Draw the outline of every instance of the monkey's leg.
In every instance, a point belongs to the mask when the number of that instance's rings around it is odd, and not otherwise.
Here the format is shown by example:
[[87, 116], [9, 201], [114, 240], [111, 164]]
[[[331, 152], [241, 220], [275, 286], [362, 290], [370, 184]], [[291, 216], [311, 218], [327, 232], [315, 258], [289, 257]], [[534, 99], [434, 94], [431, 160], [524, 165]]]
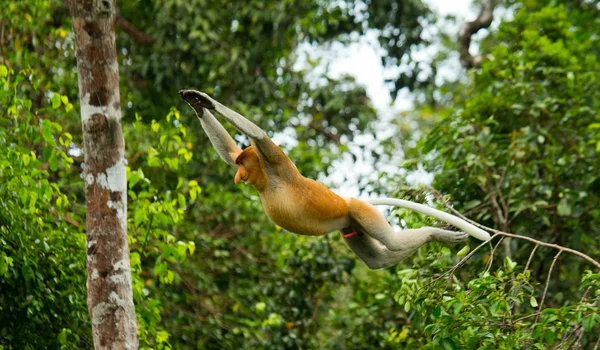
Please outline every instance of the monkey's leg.
[[446, 230], [430, 227], [424, 227], [417, 229], [411, 229], [395, 232], [381, 213], [368, 203], [353, 198], [348, 200], [349, 208], [349, 212], [352, 217], [365, 231], [365, 233], [382, 243], [386, 248], [394, 252], [405, 252], [407, 257], [423, 245], [431, 241], [437, 241], [449, 244], [462, 242], [467, 240], [468, 236], [466, 233]]
[[209, 96], [205, 93], [193, 90], [183, 90], [179, 93], [184, 99], [193, 98], [197, 100], [197, 103], [206, 109], [215, 111], [234, 126], [238, 130], [254, 140], [259, 150], [268, 161], [275, 162], [287, 158], [276, 144], [275, 145], [265, 132], [259, 127], [243, 116], [223, 105]]
[[203, 108], [199, 100], [195, 94], [189, 94], [182, 90], [180, 93], [181, 97], [194, 109], [199, 120], [209, 139], [217, 152], [226, 163], [236, 168], [235, 160], [242, 150], [239, 148], [226, 130], [212, 114], [211, 112]]
[[367, 234], [362, 233], [345, 239], [346, 243], [354, 252], [369, 268], [374, 270], [392, 266], [409, 256], [413, 252], [403, 251], [394, 252], [388, 249], [380, 242], [371, 237]]

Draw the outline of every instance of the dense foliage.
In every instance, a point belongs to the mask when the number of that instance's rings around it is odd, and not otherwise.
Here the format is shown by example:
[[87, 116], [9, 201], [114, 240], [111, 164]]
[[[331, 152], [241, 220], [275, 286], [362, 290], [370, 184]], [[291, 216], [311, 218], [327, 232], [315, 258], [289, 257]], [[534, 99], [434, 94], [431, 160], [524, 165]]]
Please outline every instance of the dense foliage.
[[[457, 91], [451, 107], [440, 111], [444, 116], [414, 150], [430, 171], [437, 173], [433, 187], [450, 196], [452, 204], [478, 222], [503, 231], [516, 233], [576, 249], [596, 258], [600, 253], [600, 146], [598, 142], [600, 87], [599, 64], [592, 48], [598, 45], [598, 32], [591, 32], [588, 22], [577, 22], [586, 14], [559, 6], [538, 9], [526, 7], [520, 9], [513, 20], [502, 24], [494, 38], [493, 60], [486, 61], [481, 70], [473, 73], [464, 89]], [[600, 305], [599, 275], [596, 267], [576, 256], [519, 240], [499, 238], [491, 252], [475, 254], [488, 265], [476, 269], [484, 272], [474, 279], [466, 273], [427, 280], [432, 272], [414, 269], [402, 272], [404, 283], [395, 298], [408, 309], [413, 305], [418, 335], [432, 347], [471, 348], [486, 346], [510, 348], [546, 348], [560, 345], [566, 347], [581, 342], [584, 348], [596, 342], [600, 331], [598, 309]], [[440, 255], [433, 263], [415, 261], [416, 267], [434, 266], [441, 274], [448, 268]]]
[[[124, 130], [128, 163], [128, 221], [136, 308], [143, 348], [278, 348], [285, 349], [430, 347], [435, 348], [542, 348], [579, 341], [586, 346], [594, 344], [600, 331], [600, 276], [587, 261], [563, 251], [550, 271], [556, 249], [535, 248], [535, 259], [524, 268], [535, 245], [519, 240], [504, 240], [492, 254], [484, 246], [450, 276], [447, 271], [467, 253], [432, 243], [402, 265], [381, 271], [370, 271], [355, 258], [336, 233], [319, 239], [291, 235], [267, 221], [253, 188], [234, 186], [232, 170], [219, 160], [190, 110], [177, 98], [179, 88], [206, 90], [285, 141], [283, 146], [306, 176], [315, 177], [328, 172], [330, 161], [342, 154], [357, 135], [372, 133], [376, 115], [364, 90], [350, 78], [307, 77], [311, 70], [297, 70], [296, 49], [302, 41], [324, 46], [335, 40], [350, 42], [370, 29], [376, 29], [389, 66], [403, 63], [400, 76], [393, 80], [392, 94], [404, 86], [418, 89], [436, 80], [418, 73], [422, 66], [411, 58], [416, 48], [428, 44], [423, 38], [426, 25], [433, 26], [433, 14], [419, 1], [368, 1], [357, 6], [351, 1], [149, 1], [121, 2], [117, 28]], [[516, 18], [505, 22], [486, 42], [495, 57], [465, 79], [431, 87], [431, 94], [448, 94], [441, 107], [419, 106], [410, 116], [423, 130], [401, 129], [397, 134], [424, 136], [413, 150], [407, 136], [404, 167], [409, 172], [423, 167], [437, 174], [433, 184], [455, 208], [485, 225], [577, 249], [593, 257], [600, 257], [600, 142], [597, 9], [582, 1], [556, 8], [556, 2], [511, 1]], [[14, 1], [0, 8], [0, 237], [0, 348], [92, 348], [86, 303], [83, 162], [73, 38], [68, 10], [57, 0]], [[383, 175], [378, 191], [431, 202], [431, 191], [404, 191], [405, 177]], [[399, 224], [413, 227], [433, 223], [416, 214], [401, 211]]]

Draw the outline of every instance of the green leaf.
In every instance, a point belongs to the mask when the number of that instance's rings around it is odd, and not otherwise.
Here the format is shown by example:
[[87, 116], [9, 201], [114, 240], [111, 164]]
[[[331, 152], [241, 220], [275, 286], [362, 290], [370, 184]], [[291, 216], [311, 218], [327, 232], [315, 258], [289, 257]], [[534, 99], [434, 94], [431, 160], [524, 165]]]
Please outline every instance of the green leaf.
[[547, 331], [544, 336], [548, 344], [553, 344], [556, 336], [556, 333], [553, 331]]
[[56, 146], [56, 141], [54, 140], [53, 133], [53, 129], [50, 121], [44, 119], [40, 121], [40, 123], [41, 131], [43, 139], [48, 143], [53, 146]]
[[481, 204], [481, 200], [475, 199], [470, 201], [466, 203], [465, 202], [464, 208], [465, 210], [469, 210], [472, 209]]
[[266, 307], [266, 303], [262, 302], [259, 302], [255, 304], [255, 310], [259, 313], [261, 313], [265, 311]]
[[159, 343], [163, 343], [168, 341], [170, 334], [166, 331], [162, 330], [158, 332], [157, 333], [156, 338], [156, 342]]
[[466, 256], [469, 252], [470, 251], [470, 247], [469, 245], [465, 245], [456, 255], [459, 257], [463, 257]]
[[8, 270], [7, 257], [5, 253], [4, 252], [0, 252], [0, 275], [4, 275], [6, 274]]
[[452, 339], [448, 338], [442, 340], [442, 345], [445, 350], [457, 350], [459, 349]]
[[533, 296], [531, 296], [530, 299], [530, 305], [535, 308], [536, 307], [538, 307], [538, 304], [536, 298]]
[[582, 322], [583, 327], [586, 332], [588, 332], [592, 330], [592, 329], [595, 325], [596, 324], [595, 315], [593, 312], [585, 317], [584, 318]]
[[60, 107], [61, 102], [61, 98], [60, 94], [56, 93], [53, 93], [51, 100], [53, 110], [54, 109], [58, 109], [56, 108]]
[[53, 152], [48, 161], [49, 161], [50, 170], [52, 171], [56, 171], [58, 168], [58, 160], [55, 153], [54, 154]]
[[182, 208], [186, 206], [186, 201], [184, 196], [182, 195], [184, 194], [178, 193], [178, 201], [181, 208], [182, 206]]
[[566, 197], [565, 197], [560, 200], [558, 205], [557, 207], [557, 211], [560, 216], [566, 216], [570, 215], [572, 211], [571, 206], [570, 206]]
[[441, 308], [440, 306], [436, 306], [434, 309], [433, 315], [436, 320], [441, 314]]
[[1, 64], [0, 65], [0, 78], [3, 78], [7, 76], [8, 74], [8, 70], [6, 66]]
[[545, 141], [545, 137], [542, 135], [538, 135], [537, 138], [538, 143], [543, 144]]
[[517, 265], [517, 262], [512, 261], [512, 259], [511, 258], [507, 256], [504, 260], [504, 265], [508, 272], [512, 272]]
[[142, 208], [138, 209], [136, 209], [134, 213], [134, 224], [135, 226], [139, 226], [142, 222], [146, 221], [147, 218], [146, 211]]
[[535, 327], [534, 325], [534, 331], [532, 333], [532, 339], [538, 339], [541, 335], [541, 327], [538, 323]]
[[63, 328], [59, 334], [57, 338], [57, 339], [60, 344], [67, 344], [68, 338], [67, 340], [68, 335], [70, 332], [70, 330], [66, 329]]

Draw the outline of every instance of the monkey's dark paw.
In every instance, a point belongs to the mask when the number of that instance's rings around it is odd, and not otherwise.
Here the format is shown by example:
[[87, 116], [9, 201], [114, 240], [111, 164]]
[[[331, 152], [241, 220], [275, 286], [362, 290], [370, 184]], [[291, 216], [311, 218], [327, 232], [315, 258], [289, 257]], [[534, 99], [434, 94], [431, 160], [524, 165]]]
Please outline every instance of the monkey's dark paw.
[[205, 93], [194, 90], [180, 90], [179, 93], [180, 97], [190, 104], [190, 105], [196, 109], [199, 107], [210, 109], [215, 109], [215, 106], [211, 98]]

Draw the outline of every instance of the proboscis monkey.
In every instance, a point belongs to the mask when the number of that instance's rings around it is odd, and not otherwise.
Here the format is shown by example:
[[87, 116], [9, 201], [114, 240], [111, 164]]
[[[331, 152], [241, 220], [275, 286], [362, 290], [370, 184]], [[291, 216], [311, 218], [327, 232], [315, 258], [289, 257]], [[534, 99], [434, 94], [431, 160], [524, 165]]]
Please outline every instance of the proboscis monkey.
[[[337, 231], [341, 231], [348, 245], [369, 268], [377, 269], [391, 266], [415, 252], [421, 246], [433, 240], [449, 244], [462, 242], [467, 239], [467, 233], [481, 240], [486, 240], [490, 238], [488, 233], [457, 217], [417, 203], [396, 199], [383, 198], [364, 201], [354, 198], [343, 199], [323, 185], [301, 175], [292, 161], [267, 135], [264, 131], [246, 118], [221, 104], [204, 93], [193, 90], [181, 90], [180, 95], [195, 111], [205, 131], [220, 157], [228, 164], [237, 169], [234, 180], [236, 184], [242, 181], [255, 187], [258, 191], [266, 214], [274, 223], [296, 234], [318, 236]], [[391, 205], [411, 209], [437, 218], [463, 230], [464, 232], [451, 231], [432, 227], [425, 227], [395, 232], [381, 213], [374, 208], [372, 204]], [[239, 148], [229, 134], [210, 111], [215, 112], [233, 125], [236, 129], [249, 137], [251, 146], [243, 150]]]

